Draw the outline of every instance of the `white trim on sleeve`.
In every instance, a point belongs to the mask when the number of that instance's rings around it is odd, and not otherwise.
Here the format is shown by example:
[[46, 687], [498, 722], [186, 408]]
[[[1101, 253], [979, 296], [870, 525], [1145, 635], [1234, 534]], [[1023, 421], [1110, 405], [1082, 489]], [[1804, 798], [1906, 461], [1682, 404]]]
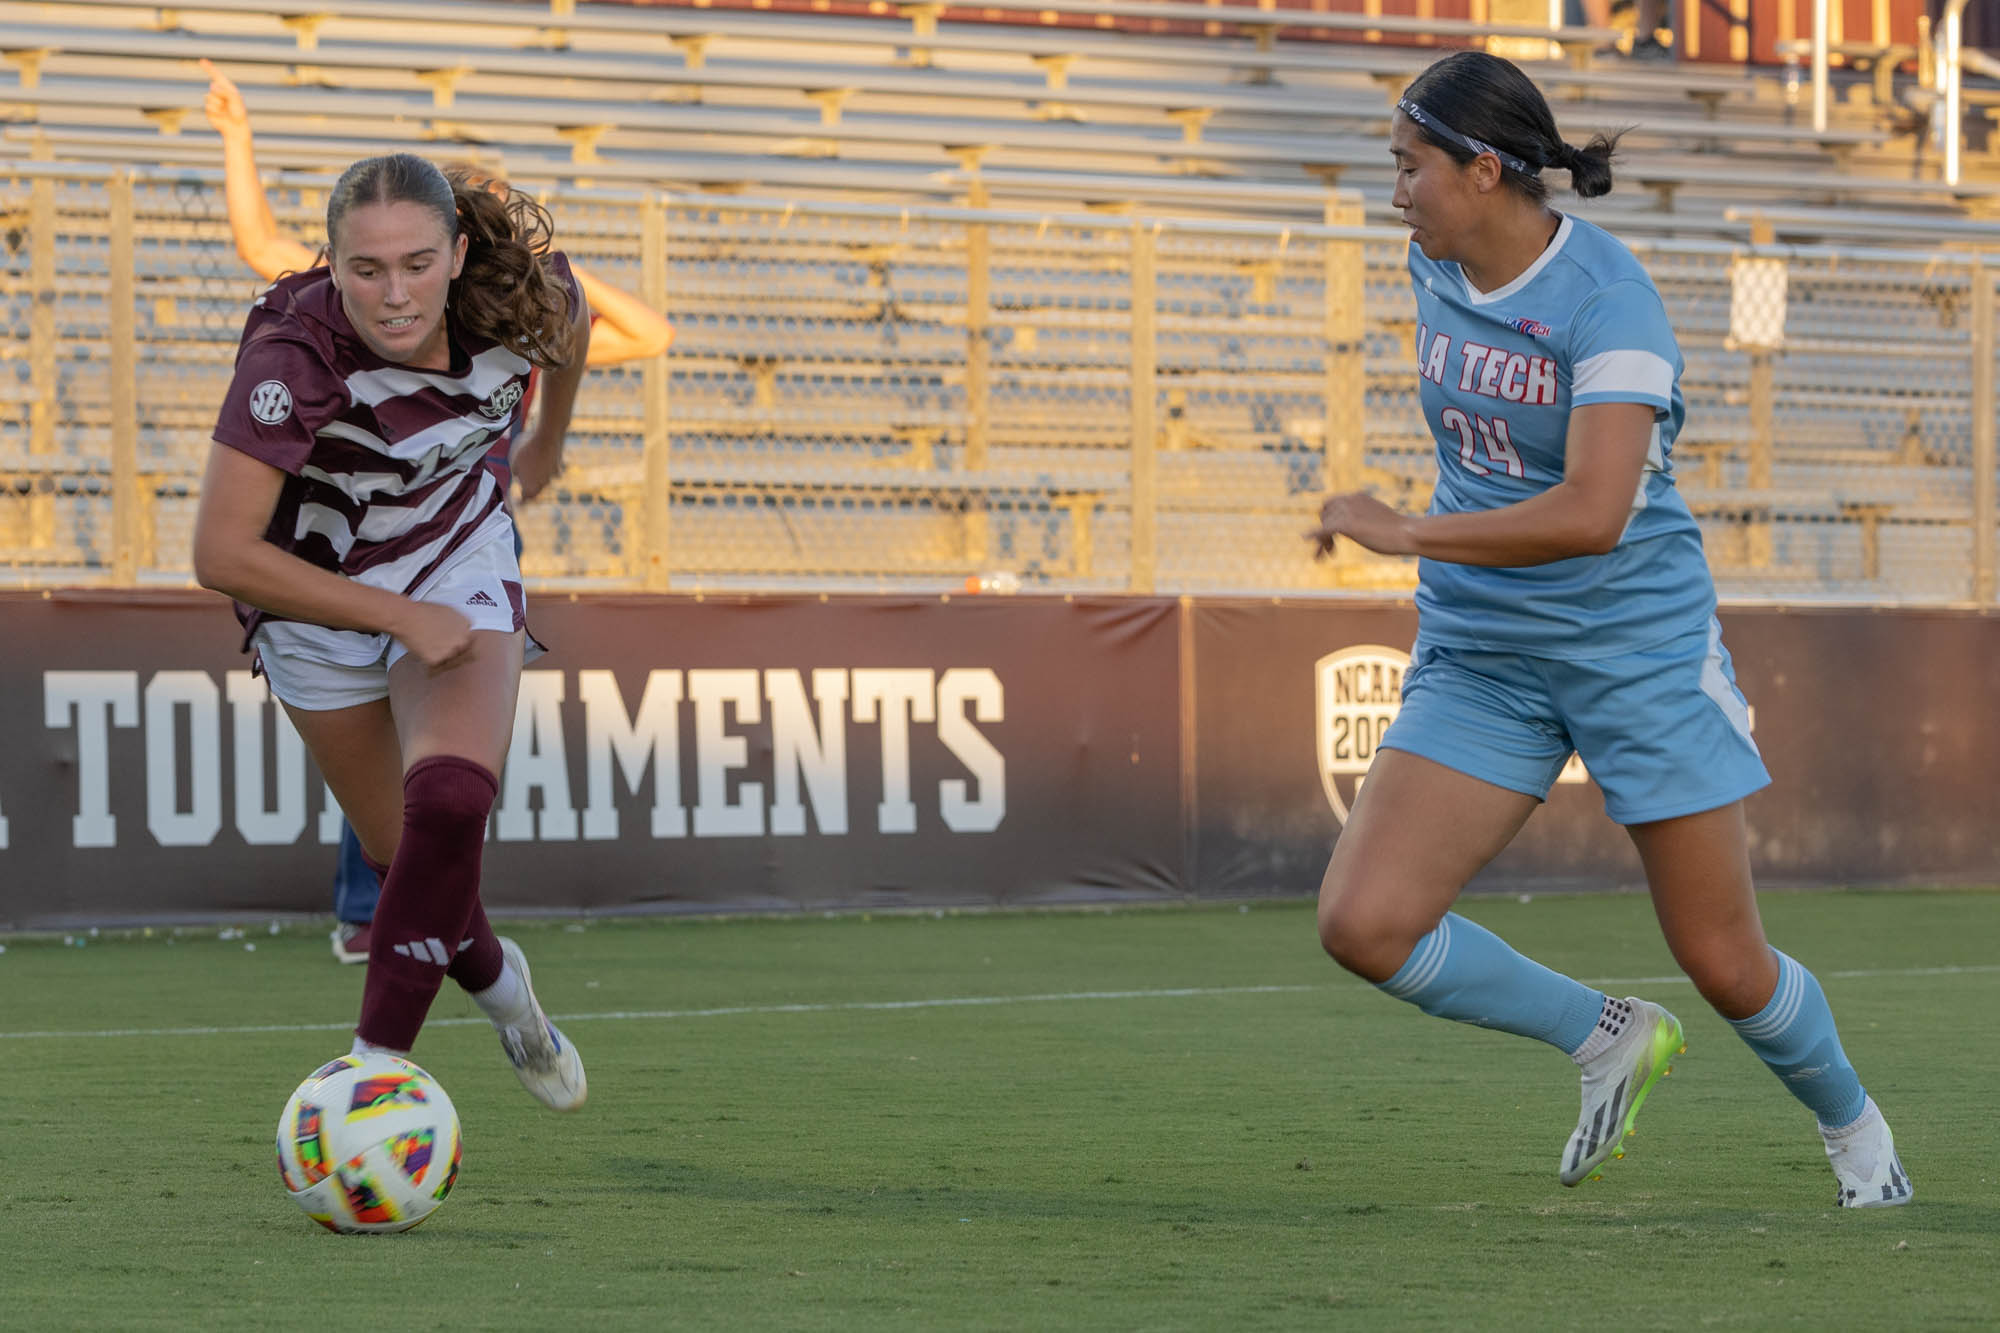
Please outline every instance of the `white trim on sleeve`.
[[1572, 401], [1587, 396], [1630, 395], [1651, 402], [1670, 402], [1673, 388], [1673, 369], [1668, 361], [1653, 353], [1639, 349], [1618, 349], [1597, 354], [1576, 364], [1572, 376]]

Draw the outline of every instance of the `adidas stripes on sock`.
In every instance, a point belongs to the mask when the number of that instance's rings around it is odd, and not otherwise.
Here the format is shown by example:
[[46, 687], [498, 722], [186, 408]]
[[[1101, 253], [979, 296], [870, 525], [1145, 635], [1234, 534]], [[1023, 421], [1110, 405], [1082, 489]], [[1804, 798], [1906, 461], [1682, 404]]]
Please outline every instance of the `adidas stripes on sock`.
[[1456, 913], [1450, 913], [1418, 943], [1406, 963], [1378, 988], [1435, 1016], [1535, 1038], [1569, 1053], [1579, 1050], [1590, 1037], [1605, 1009], [1605, 994], [1521, 956], [1497, 936]]
[[[501, 978], [504, 962], [497, 937], [484, 913], [482, 904], [475, 900], [471, 918], [463, 933], [465, 940], [447, 970], [447, 975], [464, 989], [475, 994], [491, 987]], [[363, 851], [362, 858], [381, 882], [386, 882], [389, 867], [377, 862]]]
[[1728, 1021], [1737, 1033], [1798, 1100], [1814, 1111], [1820, 1125], [1830, 1127], [1848, 1126], [1862, 1114], [1867, 1096], [1842, 1048], [1829, 1004], [1813, 974], [1787, 955], [1774, 949], [1780, 977], [1772, 998], [1762, 1011], [1748, 1018]]
[[[482, 942], [467, 935], [468, 924], [484, 926], [486, 941], [493, 938], [476, 898], [487, 819], [497, 792], [497, 780], [485, 767], [458, 756], [433, 756], [411, 766], [404, 779], [404, 829], [376, 912], [357, 1036], [371, 1045], [410, 1051], [446, 972], [485, 970], [488, 964]], [[461, 951], [476, 951], [482, 957], [460, 969]]]

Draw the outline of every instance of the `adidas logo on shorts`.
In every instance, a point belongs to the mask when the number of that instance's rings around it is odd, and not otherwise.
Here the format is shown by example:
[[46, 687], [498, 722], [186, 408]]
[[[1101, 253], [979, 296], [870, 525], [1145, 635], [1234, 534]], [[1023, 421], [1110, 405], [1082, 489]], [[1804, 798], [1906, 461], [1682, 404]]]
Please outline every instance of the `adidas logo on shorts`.
[[465, 605], [472, 606], [483, 606], [497, 609], [497, 604], [486, 591], [480, 589], [467, 598]]

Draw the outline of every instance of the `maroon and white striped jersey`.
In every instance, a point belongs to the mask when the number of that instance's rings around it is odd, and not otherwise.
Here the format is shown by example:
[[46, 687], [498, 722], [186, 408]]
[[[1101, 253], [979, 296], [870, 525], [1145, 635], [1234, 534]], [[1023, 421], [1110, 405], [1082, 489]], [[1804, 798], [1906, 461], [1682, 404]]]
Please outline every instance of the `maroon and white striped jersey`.
[[[533, 368], [516, 350], [467, 333], [448, 315], [449, 369], [423, 370], [383, 360], [355, 333], [325, 267], [280, 278], [255, 302], [239, 344], [235, 370], [213, 438], [288, 473], [265, 539], [314, 565], [407, 596], [455, 559], [493, 539], [512, 539], [503, 482], [480, 462], [496, 438], [508, 434]], [[572, 315], [583, 299], [563, 254], [553, 253], [551, 271], [570, 290]], [[248, 634], [276, 615], [239, 604], [236, 611]]]

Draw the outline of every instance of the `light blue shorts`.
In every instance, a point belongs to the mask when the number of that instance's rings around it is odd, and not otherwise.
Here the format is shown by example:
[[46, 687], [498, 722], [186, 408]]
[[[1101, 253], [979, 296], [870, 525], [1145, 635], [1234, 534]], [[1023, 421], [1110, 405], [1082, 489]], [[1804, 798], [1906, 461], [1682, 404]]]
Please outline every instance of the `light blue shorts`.
[[1574, 750], [1603, 791], [1609, 817], [1627, 825], [1673, 818], [1725, 806], [1769, 784], [1769, 775], [1751, 736], [1751, 719], [1713, 617], [1708, 626], [1643, 651], [1580, 662], [1427, 645], [1420, 636], [1404, 679], [1400, 711], [1379, 746], [1410, 752], [1499, 787], [1544, 799]]

